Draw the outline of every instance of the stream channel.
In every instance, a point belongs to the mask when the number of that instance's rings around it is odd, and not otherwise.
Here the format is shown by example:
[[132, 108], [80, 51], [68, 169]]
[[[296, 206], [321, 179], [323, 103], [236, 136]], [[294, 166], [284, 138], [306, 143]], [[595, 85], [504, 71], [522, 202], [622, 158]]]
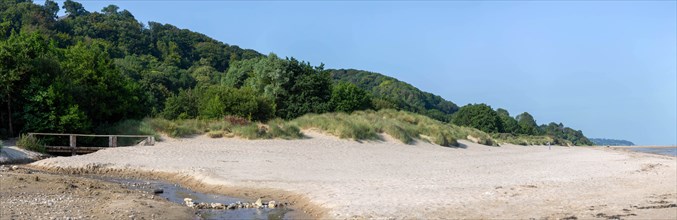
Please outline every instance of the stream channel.
[[[169, 201], [184, 205], [184, 198], [190, 198], [195, 202], [218, 203], [228, 204], [238, 202], [254, 202], [249, 199], [239, 198], [215, 194], [209, 194], [197, 192], [183, 187], [179, 185], [156, 180], [145, 180], [129, 179], [95, 176], [88, 176], [86, 177], [120, 184], [129, 189], [145, 191], [151, 193], [157, 189], [162, 189], [163, 193], [158, 193], [155, 195], [165, 198]], [[228, 210], [229, 209], [196, 209], [197, 214], [196, 219], [246, 219], [275, 220], [303, 218], [304, 214], [303, 211], [291, 209], [290, 207], [285, 206], [277, 208], [244, 208]], [[279, 203], [284, 201], [275, 201]]]

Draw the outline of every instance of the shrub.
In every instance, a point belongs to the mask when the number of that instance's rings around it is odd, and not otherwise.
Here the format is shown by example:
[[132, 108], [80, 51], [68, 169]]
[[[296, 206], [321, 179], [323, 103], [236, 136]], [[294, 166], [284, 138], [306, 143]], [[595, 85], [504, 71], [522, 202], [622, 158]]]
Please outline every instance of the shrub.
[[206, 88], [199, 103], [199, 116], [202, 118], [207, 118], [214, 119], [221, 118], [227, 115], [233, 115], [254, 120], [266, 121], [274, 115], [274, 107], [273, 100], [256, 94], [253, 90], [245, 88], [239, 89], [223, 86], [212, 86]]
[[206, 132], [206, 123], [200, 121], [195, 119], [184, 120], [170, 121], [166, 119], [162, 118], [156, 118], [152, 119], [146, 119], [147, 122], [151, 129], [160, 132], [164, 133], [172, 137], [185, 137]]
[[223, 137], [224, 133], [223, 131], [211, 131], [206, 134], [211, 138], [219, 138]]
[[250, 121], [242, 117], [231, 115], [226, 115], [228, 116], [224, 116], [224, 120], [232, 125], [237, 125], [241, 126], [242, 125], [246, 125], [250, 123]]
[[343, 82], [333, 85], [332, 92], [330, 103], [332, 107], [335, 111], [352, 112], [356, 110], [363, 110], [371, 107], [371, 99], [368, 93], [364, 90], [351, 83]]
[[255, 124], [251, 124], [249, 125], [248, 125], [237, 127], [233, 130], [233, 133], [238, 136], [243, 138], [250, 139], [256, 139], [267, 138], [265, 129], [262, 128]]
[[268, 136], [271, 138], [294, 139], [299, 139], [303, 137], [303, 135], [298, 127], [294, 125], [286, 123], [280, 119], [276, 119], [268, 123], [269, 130], [268, 131]]
[[44, 144], [39, 140], [36, 137], [27, 135], [21, 135], [18, 141], [17, 142], [17, 146], [23, 149], [24, 149], [36, 152], [45, 153], [46, 151]]

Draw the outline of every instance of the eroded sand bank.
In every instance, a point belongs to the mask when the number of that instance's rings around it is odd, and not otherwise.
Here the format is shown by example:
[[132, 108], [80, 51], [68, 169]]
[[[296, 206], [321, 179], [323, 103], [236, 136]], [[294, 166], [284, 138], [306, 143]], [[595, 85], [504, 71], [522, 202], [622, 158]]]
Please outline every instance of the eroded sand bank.
[[266, 140], [214, 139], [200, 137], [159, 142], [156, 146], [145, 146], [109, 149], [82, 156], [51, 158], [35, 162], [31, 166], [54, 171], [152, 177], [181, 183], [194, 189], [254, 198], [261, 197], [294, 202], [315, 217], [336, 219], [357, 218], [539, 218], [549, 217], [606, 218], [613, 216], [628, 218], [677, 218], [677, 158], [672, 157], [585, 147], [530, 147], [507, 145], [492, 147], [463, 142], [464, 148], [447, 148], [425, 143], [406, 145], [390, 139], [360, 143], [306, 131], [309, 138], [304, 140]]

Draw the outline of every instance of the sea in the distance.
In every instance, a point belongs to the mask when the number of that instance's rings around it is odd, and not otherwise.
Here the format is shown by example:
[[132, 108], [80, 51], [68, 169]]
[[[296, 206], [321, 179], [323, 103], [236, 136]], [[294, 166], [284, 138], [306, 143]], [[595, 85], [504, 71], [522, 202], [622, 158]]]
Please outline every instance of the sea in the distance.
[[664, 155], [673, 156], [677, 157], [677, 147], [667, 148], [653, 148], [647, 147], [645, 148], [642, 147], [638, 148], [629, 148], [629, 149], [634, 151], [648, 153], [659, 154]]

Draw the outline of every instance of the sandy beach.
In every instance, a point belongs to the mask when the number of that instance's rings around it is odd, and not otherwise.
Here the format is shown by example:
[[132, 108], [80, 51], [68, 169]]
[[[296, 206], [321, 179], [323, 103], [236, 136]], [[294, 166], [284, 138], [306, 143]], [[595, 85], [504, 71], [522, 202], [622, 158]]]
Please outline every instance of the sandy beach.
[[358, 142], [306, 131], [308, 138], [301, 140], [271, 140], [213, 139], [203, 136], [186, 139], [169, 139], [152, 146], [113, 148], [86, 155], [50, 158], [32, 163], [30, 167], [56, 172], [108, 175], [126, 177], [157, 178], [181, 184], [198, 191], [213, 192], [246, 198], [260, 197], [293, 203], [316, 218], [331, 219], [372, 219], [499, 218], [582, 218], [677, 219], [677, 158], [673, 157], [592, 147], [526, 146], [505, 145], [493, 147], [462, 141], [461, 148], [447, 148], [423, 142], [408, 146], [386, 136], [384, 141]]

